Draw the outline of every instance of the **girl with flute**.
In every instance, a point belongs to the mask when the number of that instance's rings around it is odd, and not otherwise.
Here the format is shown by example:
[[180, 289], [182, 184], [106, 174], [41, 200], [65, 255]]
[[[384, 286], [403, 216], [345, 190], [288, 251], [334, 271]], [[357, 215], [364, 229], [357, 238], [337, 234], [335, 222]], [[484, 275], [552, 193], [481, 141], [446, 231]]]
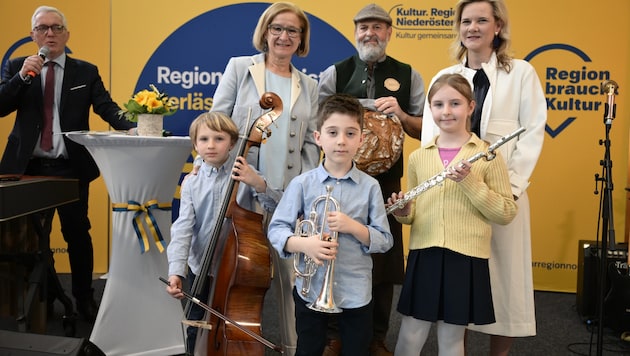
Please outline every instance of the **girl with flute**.
[[[426, 192], [393, 213], [398, 222], [411, 225], [410, 246], [406, 273], [397, 309], [403, 316], [395, 352], [397, 356], [419, 355], [428, 336], [432, 323], [436, 322], [440, 355], [464, 355], [464, 334], [468, 324], [489, 324], [495, 322], [490, 283], [488, 260], [490, 255], [491, 223], [507, 224], [516, 216], [517, 206], [512, 196], [507, 168], [504, 159], [481, 160], [472, 165], [465, 159], [479, 152], [488, 151], [489, 144], [470, 131], [470, 119], [475, 107], [473, 92], [467, 80], [459, 74], [448, 74], [438, 78], [433, 84], [428, 94], [428, 100], [435, 124], [439, 127], [439, 134], [411, 154], [409, 159], [408, 186], [414, 187], [446, 168], [446, 179], [441, 184]], [[404, 193], [392, 193], [388, 205], [404, 198]]]

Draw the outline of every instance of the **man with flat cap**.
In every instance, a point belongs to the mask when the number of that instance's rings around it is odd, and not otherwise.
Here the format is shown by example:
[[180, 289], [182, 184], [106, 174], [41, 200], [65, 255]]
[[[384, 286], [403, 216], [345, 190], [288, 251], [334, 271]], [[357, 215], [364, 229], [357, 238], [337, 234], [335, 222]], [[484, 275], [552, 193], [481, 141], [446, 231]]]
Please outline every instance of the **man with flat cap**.
[[[415, 139], [419, 139], [422, 123], [422, 116], [425, 98], [423, 78], [411, 66], [386, 55], [386, 48], [392, 34], [392, 18], [384, 9], [375, 4], [370, 4], [361, 9], [354, 18], [357, 54], [334, 64], [329, 67], [319, 76], [319, 103], [334, 93], [345, 93], [358, 98], [365, 108], [397, 117], [405, 133]], [[374, 264], [372, 281], [373, 309], [373, 339], [370, 349], [371, 355], [393, 355], [386, 348], [384, 343], [388, 329], [392, 304], [394, 284], [402, 284], [404, 273], [404, 262], [402, 238], [402, 227], [393, 217], [389, 216], [389, 222], [395, 245], [385, 254], [372, 254]], [[403, 155], [386, 171], [373, 176], [379, 181], [385, 201], [392, 193], [401, 191], [401, 178], [403, 174]], [[329, 343], [324, 355], [334, 355], [339, 353], [340, 348], [339, 341], [335, 337], [335, 332], [331, 332]]]

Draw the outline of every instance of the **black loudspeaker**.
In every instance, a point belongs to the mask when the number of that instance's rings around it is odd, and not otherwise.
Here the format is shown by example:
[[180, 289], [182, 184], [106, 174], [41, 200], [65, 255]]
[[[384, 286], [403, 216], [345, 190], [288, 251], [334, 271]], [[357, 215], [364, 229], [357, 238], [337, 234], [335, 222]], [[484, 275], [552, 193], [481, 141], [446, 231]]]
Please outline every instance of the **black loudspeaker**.
[[[630, 331], [630, 326], [626, 320], [630, 320], [630, 300], [626, 300], [625, 296], [630, 294], [630, 279], [627, 268], [628, 249], [627, 244], [616, 244], [614, 251], [609, 250], [607, 254], [607, 268], [604, 274], [605, 278], [604, 283], [604, 325], [609, 326], [616, 330]], [[598, 307], [600, 268], [600, 249], [596, 241], [579, 240], [578, 245], [578, 269], [576, 295], [576, 308], [579, 315], [588, 323], [596, 321], [598, 314]]]
[[47, 356], [60, 355], [83, 356], [106, 356], [97, 346], [85, 339], [81, 338], [74, 338], [37, 334], [0, 330], [0, 356]]
[[630, 332], [630, 275], [628, 267], [628, 259], [621, 261], [617, 261], [608, 264], [608, 279], [610, 284], [610, 288], [604, 299], [604, 325], [618, 332]]

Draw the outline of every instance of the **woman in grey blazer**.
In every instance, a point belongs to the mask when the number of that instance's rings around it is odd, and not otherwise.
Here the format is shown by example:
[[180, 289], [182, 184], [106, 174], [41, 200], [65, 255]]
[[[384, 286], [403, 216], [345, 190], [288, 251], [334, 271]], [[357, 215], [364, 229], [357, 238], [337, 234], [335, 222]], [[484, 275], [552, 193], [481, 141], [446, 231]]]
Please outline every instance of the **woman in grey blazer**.
[[[294, 4], [281, 2], [270, 5], [260, 17], [253, 36], [253, 45], [261, 53], [251, 56], [235, 57], [230, 59], [215, 93], [212, 111], [224, 112], [230, 116], [244, 133], [247, 124], [250, 128], [254, 120], [264, 113], [258, 102], [264, 92], [273, 92], [279, 95], [283, 103], [283, 112], [271, 128], [273, 132], [272, 138], [259, 148], [250, 149], [247, 159], [264, 177], [267, 184], [266, 190], [252, 193], [249, 189], [239, 192], [239, 203], [242, 207], [263, 212], [265, 216], [265, 228], [284, 189], [292, 178], [317, 166], [320, 158], [320, 151], [314, 140], [313, 133], [316, 129], [316, 119], [318, 98], [316, 81], [295, 68], [291, 62], [294, 55], [305, 56], [309, 53], [310, 25], [304, 12]], [[294, 355], [297, 342], [292, 294], [294, 276], [292, 259], [283, 260], [271, 249], [274, 272], [273, 280], [280, 303], [281, 336], [285, 355]]]

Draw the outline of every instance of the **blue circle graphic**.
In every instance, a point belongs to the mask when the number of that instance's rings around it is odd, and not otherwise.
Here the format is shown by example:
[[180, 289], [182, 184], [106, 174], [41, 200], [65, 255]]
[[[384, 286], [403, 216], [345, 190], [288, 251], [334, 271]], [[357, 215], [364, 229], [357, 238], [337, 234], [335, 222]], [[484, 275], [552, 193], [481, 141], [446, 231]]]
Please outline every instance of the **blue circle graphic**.
[[[181, 102], [178, 113], [164, 119], [164, 128], [175, 135], [184, 136], [188, 135], [188, 128], [194, 118], [210, 109], [212, 98], [226, 64], [231, 57], [257, 54], [252, 44], [252, 36], [259, 17], [269, 5], [268, 3], [243, 3], [218, 8], [204, 13], [184, 24], [169, 36], [156, 50], [146, 64], [137, 82], [135, 92], [147, 88], [151, 84], [155, 84], [159, 90], [165, 92], [171, 97], [178, 97]], [[293, 63], [296, 68], [317, 79], [320, 72], [330, 65], [355, 53], [354, 45], [335, 29], [315, 16], [308, 14], [311, 27], [310, 54], [306, 57], [293, 57]]]
[[537, 55], [543, 52], [551, 50], [563, 50], [568, 51], [575, 54], [579, 57], [585, 62], [592, 62], [589, 56], [581, 50], [576, 47], [566, 44], [556, 43], [554, 44], [550, 44], [539, 47], [534, 50], [524, 57], [524, 60], [529, 62]]

